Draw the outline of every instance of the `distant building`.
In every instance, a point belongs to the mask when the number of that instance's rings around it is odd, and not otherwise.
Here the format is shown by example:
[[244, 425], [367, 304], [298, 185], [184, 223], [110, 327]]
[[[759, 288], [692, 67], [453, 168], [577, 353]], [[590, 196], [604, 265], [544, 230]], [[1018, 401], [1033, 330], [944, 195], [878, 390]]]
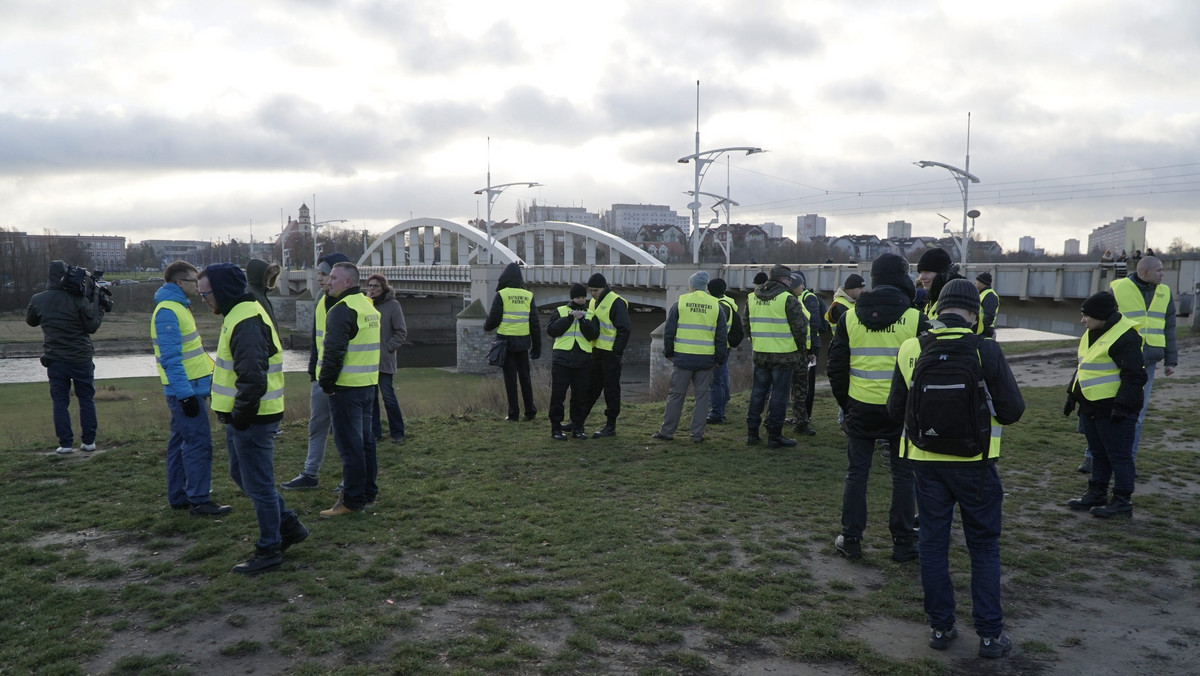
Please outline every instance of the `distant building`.
[[1067, 239], [1064, 244], [1064, 256], [1076, 256], [1080, 254], [1080, 240], [1071, 238], [1073, 239]]
[[683, 244], [687, 242], [687, 234], [679, 227], [675, 225], [647, 225], [639, 228], [635, 234], [635, 240], [639, 242], [671, 242]]
[[666, 205], [613, 204], [611, 209], [605, 212], [602, 222], [603, 229], [629, 240], [634, 238], [639, 228], [648, 225], [676, 225], [685, 232], [690, 232], [690, 216], [681, 216]]
[[1146, 249], [1146, 241], [1145, 236], [1146, 222], [1143, 216], [1136, 219], [1129, 217], [1125, 217], [1094, 229], [1088, 239], [1088, 250], [1089, 254], [1101, 255], [1105, 250], [1111, 251], [1115, 257], [1123, 250], [1130, 253]]
[[190, 260], [193, 253], [199, 250], [208, 248], [210, 242], [199, 240], [173, 240], [152, 239], [140, 241], [142, 245], [149, 246], [164, 265], [176, 260]]
[[68, 264], [85, 266], [95, 270], [126, 270], [126, 238], [122, 236], [97, 236], [45, 234], [41, 235], [32, 235], [22, 232], [9, 232], [4, 235], [5, 247], [19, 246], [33, 252], [54, 250], [56, 242], [74, 242], [87, 255], [87, 260], [68, 260]]
[[829, 247], [839, 249], [858, 262], [870, 261], [875, 259], [883, 250], [883, 246], [879, 238], [874, 235], [849, 235], [830, 238], [827, 243]]
[[887, 239], [902, 238], [912, 238], [912, 225], [905, 221], [900, 220], [887, 223]]
[[1035, 253], [1036, 246], [1035, 243], [1035, 238], [1030, 236], [1023, 236], [1019, 238], [1019, 244], [1018, 251], [1022, 253]]
[[816, 237], [826, 237], [826, 218], [815, 214], [807, 214], [797, 218], [797, 241], [809, 241]]
[[602, 220], [600, 214], [589, 212], [581, 207], [567, 207], [540, 205], [535, 205], [527, 208], [524, 216], [525, 222], [559, 221], [576, 223], [602, 229]]
[[783, 238], [783, 226], [772, 222], [767, 222], [756, 226], [763, 230], [769, 239], [776, 240]]

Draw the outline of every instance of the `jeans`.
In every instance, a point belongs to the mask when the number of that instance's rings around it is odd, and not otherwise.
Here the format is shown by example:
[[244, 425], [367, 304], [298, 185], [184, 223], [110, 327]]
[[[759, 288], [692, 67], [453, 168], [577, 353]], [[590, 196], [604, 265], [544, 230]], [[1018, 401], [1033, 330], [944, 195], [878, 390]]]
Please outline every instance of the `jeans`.
[[709, 417], [715, 419], [724, 419], [726, 407], [730, 397], [731, 386], [728, 361], [714, 368], [712, 382], [710, 390], [710, 406]]
[[[1143, 424], [1147, 413], [1157, 368], [1157, 361], [1155, 362], [1146, 362], [1145, 368], [1147, 379], [1143, 392], [1144, 399], [1142, 408], [1137, 419], [1134, 432], [1131, 455], [1133, 461], [1136, 461]], [[1093, 458], [1091, 443], [1085, 450], [1085, 457], [1089, 458]]]
[[711, 369], [691, 370], [674, 367], [670, 378], [669, 391], [665, 406], [664, 416], [659, 432], [667, 436], [672, 436], [678, 427], [689, 385], [691, 385], [695, 395], [695, 399], [689, 431], [691, 437], [695, 439], [703, 436], [707, 419], [713, 374]]
[[[920, 518], [919, 550], [921, 579], [925, 597], [924, 606], [931, 628], [945, 631], [955, 624], [955, 601], [949, 566], [949, 550], [955, 502], [959, 507], [963, 532], [971, 561], [971, 591], [973, 624], [978, 636], [999, 636], [1003, 629], [999, 538], [1001, 531], [1003, 488], [994, 462], [983, 473], [977, 462], [941, 463], [914, 462]], [[946, 467], [950, 464], [961, 464], [963, 467]]]
[[260, 549], [278, 548], [281, 544], [280, 523], [296, 518], [295, 512], [288, 508], [283, 498], [275, 487], [273, 468], [274, 437], [279, 423], [273, 422], [265, 424], [254, 424], [245, 430], [238, 430], [231, 425], [225, 425], [225, 434], [229, 457], [230, 476], [251, 501], [255, 511], [260, 532], [256, 547]]
[[371, 403], [375, 395], [375, 386], [342, 388], [329, 396], [335, 443], [342, 460], [343, 503], [350, 509], [361, 510], [366, 504], [375, 500], [378, 491], [376, 486], [377, 468], [376, 444], [371, 429]]
[[753, 385], [746, 422], [749, 432], [756, 435], [762, 422], [762, 413], [769, 397], [769, 406], [766, 423], [768, 434], [777, 435], [781, 433], [786, 415], [788, 399], [792, 382], [793, 367], [766, 368], [755, 365], [753, 373]]
[[[869, 475], [875, 447], [875, 439], [851, 437], [847, 444], [848, 467], [843, 489], [842, 534], [848, 537], [861, 538], [866, 526], [867, 516], [867, 492]], [[892, 490], [888, 524], [892, 538], [910, 537], [914, 524], [914, 480], [912, 462], [899, 456], [900, 442], [898, 438], [887, 439], [893, 452], [889, 463], [892, 483]]]
[[1114, 492], [1127, 496], [1133, 493], [1136, 473], [1134, 460], [1132, 456], [1132, 444], [1135, 437], [1136, 420], [1130, 416], [1115, 423], [1111, 418], [1097, 418], [1081, 417], [1081, 424], [1093, 458], [1091, 481], [1106, 485], [1115, 477]]
[[167, 498], [170, 505], [181, 506], [204, 503], [209, 500], [213, 450], [210, 423], [208, 415], [209, 401], [207, 397], [197, 397], [200, 407], [199, 413], [191, 418], [184, 414], [178, 399], [168, 394], [166, 401], [171, 415], [166, 456]]
[[[395, 391], [393, 381], [393, 374], [380, 372], [379, 377], [378, 388], [383, 401], [383, 406], [388, 419], [389, 433], [392, 440], [405, 439], [405, 430], [404, 421]], [[379, 399], [375, 398], [372, 408], [372, 430], [376, 440], [383, 438]]]
[[574, 429], [582, 431], [587, 415], [586, 399], [588, 388], [589, 370], [588, 366], [578, 367], [571, 367], [561, 364], [553, 364], [551, 374], [551, 393], [548, 413], [553, 432], [561, 431], [561, 424], [564, 419], [564, 403], [568, 389], [570, 390], [569, 419]]
[[47, 367], [47, 372], [52, 402], [53, 420], [60, 447], [71, 448], [74, 443], [74, 437], [69, 409], [71, 390], [73, 384], [79, 408], [82, 444], [91, 444], [95, 442], [97, 427], [97, 418], [94, 400], [94, 363], [90, 361], [83, 363], [69, 363], [58, 361], [50, 361]]
[[586, 407], [588, 415], [603, 393], [606, 406], [604, 413], [607, 425], [614, 426], [621, 410], [621, 387], [622, 357], [610, 351], [597, 348], [593, 352], [590, 368], [588, 394], [586, 400]]
[[314, 381], [311, 386], [310, 397], [310, 419], [308, 429], [308, 448], [303, 473], [314, 478], [318, 476], [326, 450], [327, 438], [331, 429], [330, 398], [320, 387], [318, 383]]
[[519, 383], [526, 416], [530, 417], [536, 414], [537, 410], [534, 402], [530, 370], [529, 352], [525, 350], [514, 351], [510, 349], [507, 353], [502, 369], [508, 407], [507, 416], [512, 419], [518, 418], [520, 413], [520, 402], [518, 398], [518, 383]]

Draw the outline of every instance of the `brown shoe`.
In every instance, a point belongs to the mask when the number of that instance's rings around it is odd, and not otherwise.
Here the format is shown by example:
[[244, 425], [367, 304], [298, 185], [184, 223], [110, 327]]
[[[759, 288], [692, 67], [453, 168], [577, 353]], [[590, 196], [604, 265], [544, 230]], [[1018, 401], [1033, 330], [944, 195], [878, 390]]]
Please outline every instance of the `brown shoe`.
[[343, 502], [339, 502], [329, 509], [321, 511], [319, 514], [321, 518], [328, 518], [360, 513], [361, 510], [355, 510], [348, 507]]

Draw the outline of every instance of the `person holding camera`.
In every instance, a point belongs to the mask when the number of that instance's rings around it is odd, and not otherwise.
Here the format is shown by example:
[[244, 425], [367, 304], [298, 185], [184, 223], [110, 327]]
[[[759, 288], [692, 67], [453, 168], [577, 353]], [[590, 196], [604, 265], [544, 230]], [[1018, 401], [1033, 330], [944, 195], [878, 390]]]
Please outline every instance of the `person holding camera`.
[[[549, 412], [552, 438], [559, 441], [567, 441], [569, 431], [572, 437], [579, 440], [587, 439], [584, 424], [587, 414], [585, 403], [587, 394], [593, 343], [599, 336], [599, 320], [588, 307], [587, 287], [580, 283], [574, 283], [569, 290], [570, 303], [557, 307], [555, 318], [548, 324], [547, 333], [554, 340], [553, 347]], [[564, 428], [564, 403], [568, 388], [571, 393], [569, 409], [569, 428]]]
[[74, 435], [69, 408], [72, 386], [78, 401], [81, 433], [81, 450], [91, 452], [96, 450], [97, 417], [94, 401], [94, 349], [91, 337], [100, 327], [106, 310], [111, 309], [111, 303], [96, 286], [94, 279], [85, 269], [68, 266], [63, 260], [54, 260], [49, 264], [46, 290], [35, 294], [28, 303], [26, 321], [28, 325], [42, 328], [44, 336], [42, 364], [46, 367], [53, 409], [53, 420], [58, 441], [57, 454], [68, 454], [74, 451]]

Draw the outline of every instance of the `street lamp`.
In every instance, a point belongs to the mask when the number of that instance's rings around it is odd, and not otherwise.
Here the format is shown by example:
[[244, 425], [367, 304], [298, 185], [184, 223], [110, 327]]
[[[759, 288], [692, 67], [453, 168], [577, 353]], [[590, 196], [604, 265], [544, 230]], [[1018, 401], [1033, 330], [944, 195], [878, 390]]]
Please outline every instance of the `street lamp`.
[[[968, 206], [969, 184], [981, 182], [979, 178], [969, 173], [969, 152], [966, 157], [966, 170], [955, 167], [944, 163], [932, 161], [923, 161], [913, 162], [917, 166], [923, 168], [932, 166], [944, 168], [951, 173], [959, 185], [963, 203], [962, 235], [960, 243], [961, 253], [961, 264], [965, 272], [968, 259], [968, 226], [967, 222], [969, 217]], [[975, 212], [977, 217], [979, 212]]]
[[485, 225], [486, 232], [488, 240], [488, 263], [493, 263], [492, 254], [495, 243], [492, 234], [492, 208], [495, 200], [504, 190], [510, 187], [515, 186], [537, 187], [543, 185], [535, 182], [518, 182], [496, 185], [491, 185], [491, 176], [489, 167], [488, 174], [488, 186], [475, 191], [474, 194], [478, 195], [487, 193], [487, 219]]
[[314, 269], [316, 266], [318, 261], [320, 248], [319, 239], [317, 233], [319, 226], [334, 223], [342, 223], [346, 222], [346, 219], [334, 219], [313, 223], [311, 227], [313, 234], [313, 250], [314, 254], [313, 263]]

